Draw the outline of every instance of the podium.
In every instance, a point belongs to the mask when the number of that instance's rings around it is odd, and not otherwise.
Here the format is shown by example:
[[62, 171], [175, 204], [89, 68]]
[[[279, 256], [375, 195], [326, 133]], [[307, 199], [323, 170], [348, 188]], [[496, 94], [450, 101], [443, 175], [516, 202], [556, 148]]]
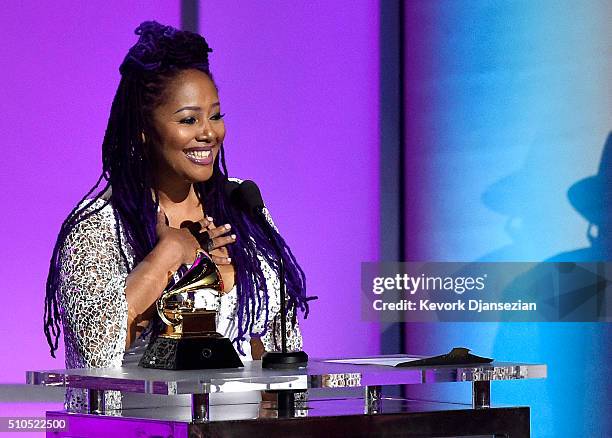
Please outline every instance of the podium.
[[[169, 371], [132, 367], [97, 369], [70, 369], [31, 371], [26, 372], [27, 384], [78, 389], [87, 391], [89, 403], [83, 412], [47, 412], [47, 418], [65, 426], [61, 429], [47, 429], [47, 436], [58, 437], [156, 436], [189, 437], [270, 437], [282, 433], [286, 437], [327, 436], [371, 437], [376, 436], [428, 437], [489, 436], [530, 437], [530, 407], [491, 407], [491, 382], [497, 380], [511, 381], [546, 377], [546, 365], [502, 362], [475, 365], [415, 367], [407, 368], [360, 363], [364, 360], [311, 360], [307, 367], [295, 370], [262, 369], [260, 361], [246, 362], [244, 368], [213, 370]], [[472, 382], [472, 405], [464, 404], [413, 400], [383, 396], [384, 386], [435, 384], [445, 382]], [[135, 406], [106, 406], [108, 391], [118, 391], [136, 401]], [[215, 405], [210, 402], [216, 395], [234, 393], [238, 398], [249, 395], [250, 402]], [[184, 395], [190, 406], [183, 409], [166, 402], [177, 395]], [[262, 390], [274, 395], [277, 400], [258, 401]], [[386, 361], [389, 356], [371, 357], [371, 362]], [[347, 392], [361, 391], [362, 397], [346, 396]]]

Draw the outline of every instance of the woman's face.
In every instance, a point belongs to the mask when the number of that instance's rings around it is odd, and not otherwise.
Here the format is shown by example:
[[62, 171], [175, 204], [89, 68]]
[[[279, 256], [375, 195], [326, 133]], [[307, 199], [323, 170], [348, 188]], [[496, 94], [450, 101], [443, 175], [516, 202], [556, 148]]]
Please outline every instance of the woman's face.
[[216, 88], [211, 79], [205, 73], [191, 68], [180, 73], [169, 82], [164, 101], [153, 112], [153, 120], [159, 143], [155, 146], [158, 164], [157, 173], [161, 185], [203, 182], [212, 177], [213, 165], [225, 135], [225, 129]]

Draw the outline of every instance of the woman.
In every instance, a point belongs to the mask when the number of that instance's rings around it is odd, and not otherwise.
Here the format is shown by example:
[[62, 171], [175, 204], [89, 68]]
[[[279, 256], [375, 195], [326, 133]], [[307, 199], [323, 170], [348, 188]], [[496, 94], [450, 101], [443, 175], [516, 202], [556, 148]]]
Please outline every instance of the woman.
[[[258, 225], [231, 205], [224, 189], [228, 180], [224, 157], [225, 128], [217, 91], [209, 69], [208, 54], [211, 50], [202, 36], [152, 22], [143, 22], [136, 30], [139, 40], [129, 51], [120, 68], [121, 80], [113, 102], [103, 145], [103, 172], [97, 183], [62, 224], [50, 265], [45, 304], [45, 332], [53, 357], [58, 345], [61, 323], [64, 329], [67, 368], [114, 367], [137, 361], [149, 339], [160, 328], [154, 305], [172, 276], [181, 266], [193, 263], [204, 231], [211, 239], [206, 249], [219, 268], [226, 288], [219, 294], [203, 290], [198, 299], [219, 309], [218, 331], [233, 341], [238, 352], [247, 358], [259, 359], [264, 350], [277, 350], [279, 311], [278, 263], [272, 245]], [[301, 349], [301, 338], [294, 309], [308, 310], [303, 272], [280, 235], [273, 236], [284, 250], [282, 255], [286, 269], [288, 306], [292, 315], [288, 340], [289, 349]], [[73, 405], [86, 402], [73, 396]], [[180, 225], [199, 224], [190, 230]], [[98, 188], [98, 194], [88, 199]]]

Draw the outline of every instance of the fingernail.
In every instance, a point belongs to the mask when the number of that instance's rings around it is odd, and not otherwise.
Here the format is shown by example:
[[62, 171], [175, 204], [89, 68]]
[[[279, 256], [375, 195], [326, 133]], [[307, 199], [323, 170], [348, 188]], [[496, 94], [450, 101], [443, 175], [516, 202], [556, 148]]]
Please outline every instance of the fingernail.
[[229, 257], [227, 259], [228, 262], [231, 262], [232, 259]]
[[213, 221], [213, 218], [209, 216], [207, 216], [206, 219], [211, 222]]
[[224, 228], [228, 230], [231, 229], [231, 225], [230, 224], [226, 224], [225, 223]]
[[231, 238], [235, 240], [237, 236], [234, 234], [233, 235], [232, 233]]

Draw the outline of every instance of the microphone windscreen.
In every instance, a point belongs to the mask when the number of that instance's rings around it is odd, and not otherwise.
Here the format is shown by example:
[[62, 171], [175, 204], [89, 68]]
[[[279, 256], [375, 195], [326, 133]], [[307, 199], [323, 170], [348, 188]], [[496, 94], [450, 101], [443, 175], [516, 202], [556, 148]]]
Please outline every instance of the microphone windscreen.
[[258, 214], [258, 213], [264, 206], [263, 200], [258, 186], [252, 180], [245, 180], [240, 184], [238, 188], [233, 191], [231, 197], [233, 202], [248, 214], [253, 216]]
[[229, 199], [233, 201], [232, 198], [234, 196], [234, 192], [240, 185], [241, 184], [235, 181], [226, 180], [224, 188], [225, 194]]

